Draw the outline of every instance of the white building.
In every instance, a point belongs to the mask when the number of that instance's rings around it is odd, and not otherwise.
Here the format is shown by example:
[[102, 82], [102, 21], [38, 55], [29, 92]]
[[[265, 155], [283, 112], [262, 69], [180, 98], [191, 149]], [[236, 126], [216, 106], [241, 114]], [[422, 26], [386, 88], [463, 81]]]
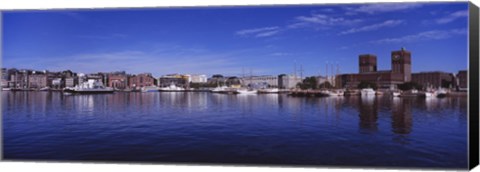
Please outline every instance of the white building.
[[208, 78], [207, 77], [206, 75], [190, 75], [190, 82], [195, 83], [206, 83]]
[[279, 78], [279, 88], [284, 89], [291, 89], [296, 88], [297, 84], [302, 82], [303, 79], [301, 77], [293, 75], [280, 75]]
[[257, 86], [274, 87], [279, 87], [278, 76], [266, 75], [263, 76], [253, 76], [245, 77], [241, 78], [242, 84], [242, 85], [247, 86], [251, 86], [255, 85]]

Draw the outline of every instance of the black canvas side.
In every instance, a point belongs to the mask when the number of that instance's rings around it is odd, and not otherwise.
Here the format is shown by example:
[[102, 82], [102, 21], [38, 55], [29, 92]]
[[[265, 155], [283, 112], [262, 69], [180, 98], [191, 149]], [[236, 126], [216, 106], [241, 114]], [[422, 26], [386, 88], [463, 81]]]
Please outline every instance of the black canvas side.
[[475, 167], [479, 164], [479, 8], [471, 2], [469, 4], [469, 73], [469, 89], [468, 87], [469, 95], [469, 169], [473, 169]]

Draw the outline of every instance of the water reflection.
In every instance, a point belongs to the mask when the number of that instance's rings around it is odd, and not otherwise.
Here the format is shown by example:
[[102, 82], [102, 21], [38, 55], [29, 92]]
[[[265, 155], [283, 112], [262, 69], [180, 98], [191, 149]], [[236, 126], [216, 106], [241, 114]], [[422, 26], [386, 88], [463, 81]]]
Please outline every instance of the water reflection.
[[[290, 97], [286, 95], [234, 95], [203, 93], [118, 93], [101, 95], [73, 95], [67, 96], [57, 92], [2, 92], [2, 107], [4, 127], [5, 158], [14, 159], [60, 159], [137, 160], [166, 161], [174, 159], [179, 161], [200, 160], [211, 162], [237, 162], [248, 163], [265, 162], [273, 157], [278, 158], [278, 162], [294, 163], [318, 164], [327, 165], [333, 161], [345, 164], [350, 163], [353, 158], [358, 165], [371, 165], [373, 159], [377, 165], [401, 165], [460, 166], [467, 162], [466, 157], [467, 99], [463, 98], [428, 99], [420, 98], [394, 98], [386, 96], [374, 98], [351, 97], [337, 98]], [[460, 160], [452, 163], [452, 159]], [[327, 154], [331, 156], [317, 156]]]
[[392, 109], [392, 123], [391, 121], [392, 128], [392, 132], [398, 134], [408, 134], [411, 132], [412, 126], [412, 109], [413, 99], [405, 98], [396, 98], [393, 100]]
[[363, 97], [360, 99], [359, 108], [359, 113], [360, 111], [359, 118], [359, 126], [361, 130], [361, 132], [368, 133], [373, 133], [377, 131], [378, 129], [377, 118], [378, 120], [378, 113], [377, 100], [373, 97]]

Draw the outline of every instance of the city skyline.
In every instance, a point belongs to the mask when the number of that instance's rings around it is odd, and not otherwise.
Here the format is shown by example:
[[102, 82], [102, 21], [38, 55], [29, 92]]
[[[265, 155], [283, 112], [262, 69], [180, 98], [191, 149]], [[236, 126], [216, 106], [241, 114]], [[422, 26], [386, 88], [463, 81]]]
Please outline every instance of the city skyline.
[[358, 56], [362, 54], [375, 54], [378, 58], [378, 70], [390, 70], [390, 53], [403, 47], [412, 52], [412, 72], [433, 71], [444, 71], [452, 73], [467, 69], [467, 24], [468, 8], [467, 3], [383, 3], [377, 4], [297, 6], [208, 7], [188, 8], [66, 10], [44, 11], [15, 11], [5, 12], [3, 16], [3, 30], [4, 40], [3, 67], [58, 71], [69, 69], [81, 73], [124, 71], [135, 74], [149, 72], [156, 76], [174, 73], [241, 75], [243, 70], [248, 75], [251, 69], [254, 75], [293, 74], [294, 64], [304, 69], [304, 76], [325, 75], [325, 67], [327, 63], [339, 65], [341, 73], [358, 73]]

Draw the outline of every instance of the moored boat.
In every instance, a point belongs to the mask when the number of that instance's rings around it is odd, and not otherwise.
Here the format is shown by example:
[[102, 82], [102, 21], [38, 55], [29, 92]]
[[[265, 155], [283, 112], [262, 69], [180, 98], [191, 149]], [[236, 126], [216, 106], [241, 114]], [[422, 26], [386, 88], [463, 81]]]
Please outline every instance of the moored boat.
[[365, 88], [360, 91], [361, 92], [361, 96], [364, 97], [374, 97], [376, 93], [372, 88]]
[[40, 88], [39, 91], [50, 91], [50, 87], [42, 87], [44, 88]]
[[89, 79], [89, 80], [76, 86], [72, 88], [68, 88], [68, 87], [63, 90], [65, 92], [75, 93], [84, 94], [96, 94], [109, 93], [113, 93], [114, 91], [114, 89], [103, 86], [102, 82], [93, 79]]
[[410, 90], [402, 92], [400, 96], [403, 97], [414, 97], [419, 95], [418, 90], [414, 89], [413, 89], [411, 90]]
[[218, 87], [217, 87], [212, 90], [211, 91], [211, 92], [216, 93], [224, 93], [229, 91], [227, 86], [220, 86]]
[[141, 92], [157, 92], [161, 89], [159, 87], [155, 86], [146, 86], [141, 88]]
[[393, 97], [400, 97], [401, 96], [401, 92], [397, 91], [393, 91], [392, 94]]
[[257, 90], [245, 89], [238, 89], [237, 88], [236, 93], [240, 94], [249, 95], [257, 94]]
[[271, 93], [280, 93], [280, 90], [277, 88], [265, 88], [267, 89], [262, 89], [258, 90], [258, 93], [268, 94]]
[[325, 94], [331, 97], [343, 97], [345, 94], [346, 93], [342, 90], [328, 90], [324, 91]]
[[437, 95], [436, 96], [440, 98], [445, 97], [446, 97], [448, 92], [446, 92], [448, 91], [444, 89], [440, 89], [438, 90], [437, 91]]
[[159, 88], [159, 91], [164, 92], [178, 92], [185, 91], [185, 89], [181, 87], [177, 87], [175, 84], [171, 83], [168, 87], [165, 87]]

